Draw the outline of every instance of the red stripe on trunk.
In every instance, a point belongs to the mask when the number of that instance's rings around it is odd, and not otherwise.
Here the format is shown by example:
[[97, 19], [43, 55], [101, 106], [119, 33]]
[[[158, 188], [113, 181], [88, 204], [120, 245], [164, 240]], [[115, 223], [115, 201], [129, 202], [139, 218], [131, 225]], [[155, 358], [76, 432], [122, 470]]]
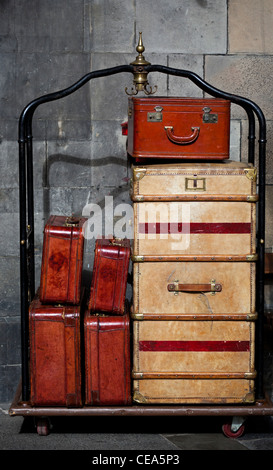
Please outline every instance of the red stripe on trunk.
[[139, 223], [139, 233], [144, 234], [167, 234], [165, 233], [172, 234], [182, 233], [187, 234], [207, 233], [224, 234], [233, 234], [251, 233], [251, 223], [181, 223], [183, 222], [175, 223], [162, 223], [159, 222], [155, 223]]
[[196, 351], [194, 352], [203, 351], [207, 352], [210, 351], [216, 352], [231, 351], [249, 351], [249, 341], [139, 341], [139, 350], [142, 351], [180, 351]]

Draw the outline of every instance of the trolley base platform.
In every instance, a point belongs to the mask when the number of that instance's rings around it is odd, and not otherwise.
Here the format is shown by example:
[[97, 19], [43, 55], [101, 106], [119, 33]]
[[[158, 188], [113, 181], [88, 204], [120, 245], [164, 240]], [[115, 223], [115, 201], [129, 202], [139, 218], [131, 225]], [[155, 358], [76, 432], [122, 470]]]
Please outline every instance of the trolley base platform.
[[246, 405], [242, 404], [238, 405], [171, 405], [153, 405], [107, 406], [84, 406], [76, 408], [58, 407], [35, 407], [21, 400], [21, 382], [18, 387], [13, 401], [9, 409], [9, 416], [15, 416], [32, 417], [36, 418], [36, 425], [38, 434], [46, 436], [49, 432], [49, 418], [59, 416], [201, 416], [212, 416], [217, 417], [222, 416], [227, 418], [227, 422], [223, 425], [222, 429], [225, 435], [233, 438], [240, 437], [244, 431], [244, 423], [248, 416], [273, 416], [273, 404], [267, 395], [264, 399], [258, 400], [252, 405]]

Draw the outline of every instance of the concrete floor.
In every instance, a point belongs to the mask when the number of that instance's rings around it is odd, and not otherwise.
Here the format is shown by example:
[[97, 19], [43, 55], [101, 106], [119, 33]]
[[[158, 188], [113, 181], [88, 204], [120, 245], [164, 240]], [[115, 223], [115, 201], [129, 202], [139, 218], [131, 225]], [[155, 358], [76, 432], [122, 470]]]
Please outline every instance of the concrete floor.
[[0, 450], [73, 450], [104, 451], [108, 450], [117, 451], [161, 451], [172, 453], [189, 450], [273, 450], [273, 417], [249, 417], [245, 424], [245, 434], [237, 439], [226, 438], [222, 431], [223, 417], [165, 417], [108, 417], [51, 417], [51, 427], [49, 435], [41, 436], [37, 434], [33, 418], [24, 418], [19, 416], [11, 417], [8, 413], [9, 404], [1, 406], [0, 419]]

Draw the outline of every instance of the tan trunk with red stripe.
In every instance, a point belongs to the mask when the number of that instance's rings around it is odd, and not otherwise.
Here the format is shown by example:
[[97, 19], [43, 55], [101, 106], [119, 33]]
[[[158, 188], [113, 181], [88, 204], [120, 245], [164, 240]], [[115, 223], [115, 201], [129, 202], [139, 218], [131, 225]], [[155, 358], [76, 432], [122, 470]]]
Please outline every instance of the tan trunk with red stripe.
[[221, 164], [199, 164], [195, 166], [186, 164], [159, 165], [140, 167], [135, 167], [133, 171], [133, 186], [131, 195], [134, 203], [134, 256], [144, 256], [144, 260], [157, 256], [179, 256], [181, 259], [190, 255], [209, 255], [236, 257], [240, 256], [244, 259], [256, 251], [255, 241], [256, 233], [256, 171], [252, 166], [238, 162], [230, 162]]
[[254, 398], [254, 380], [255, 376], [254, 361], [254, 333], [255, 326], [254, 322], [234, 321], [181, 321], [152, 321], [134, 322], [134, 354], [133, 361], [134, 399], [142, 403], [221, 403], [252, 402]]
[[255, 253], [255, 240], [256, 232], [255, 228], [256, 218], [255, 204], [244, 202], [215, 202], [203, 201], [201, 202], [143, 202], [134, 204], [134, 226], [135, 230], [134, 245], [134, 254], [147, 256], [152, 255], [186, 255], [190, 254], [199, 255], [247, 255]]
[[256, 200], [256, 170], [252, 165], [232, 161], [220, 163], [151, 165], [133, 168], [131, 197], [134, 202], [133, 298], [132, 315], [134, 323], [133, 374], [134, 401], [141, 403], [222, 403], [251, 403], [255, 400], [254, 339], [254, 321], [256, 317], [255, 287], [256, 283]]

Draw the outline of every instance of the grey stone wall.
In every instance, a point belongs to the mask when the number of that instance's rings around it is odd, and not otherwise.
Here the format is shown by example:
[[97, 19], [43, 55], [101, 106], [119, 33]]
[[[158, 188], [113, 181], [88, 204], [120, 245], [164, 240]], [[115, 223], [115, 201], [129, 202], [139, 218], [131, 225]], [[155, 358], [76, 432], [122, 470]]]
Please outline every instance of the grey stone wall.
[[[267, 227], [266, 248], [272, 251], [273, 235], [271, 216], [273, 197], [273, 167], [271, 161], [273, 112], [271, 104], [273, 96], [272, 67], [272, 29], [273, 9], [271, 0], [240, 0], [171, 0], [167, 3], [162, 0], [0, 0], [0, 168], [1, 172], [0, 193], [0, 403], [12, 399], [20, 377], [19, 239], [18, 170], [17, 124], [19, 116], [24, 106], [37, 97], [69, 86], [90, 71], [130, 63], [135, 57], [138, 32], [142, 31], [146, 57], [151, 63], [192, 70], [215, 86], [248, 97], [262, 107], [268, 121], [267, 192]], [[124, 137], [121, 133], [120, 124], [127, 119], [127, 97], [123, 89], [132, 85], [132, 77], [128, 73], [93, 80], [72, 95], [60, 101], [40, 106], [34, 116], [33, 128], [34, 144], [35, 226], [36, 278], [39, 283], [43, 228], [49, 214], [80, 214], [87, 203], [97, 203], [104, 209], [105, 196], [113, 195], [115, 204], [129, 201], [128, 168]], [[202, 96], [202, 92], [186, 79], [150, 74], [149, 83], [158, 85], [158, 95], [177, 96]], [[247, 134], [246, 116], [232, 105], [231, 157], [235, 159], [246, 158]], [[88, 278], [92, 266], [94, 246], [91, 241], [86, 245], [85, 262], [85, 274]], [[267, 303], [271, 302], [268, 294]]]

